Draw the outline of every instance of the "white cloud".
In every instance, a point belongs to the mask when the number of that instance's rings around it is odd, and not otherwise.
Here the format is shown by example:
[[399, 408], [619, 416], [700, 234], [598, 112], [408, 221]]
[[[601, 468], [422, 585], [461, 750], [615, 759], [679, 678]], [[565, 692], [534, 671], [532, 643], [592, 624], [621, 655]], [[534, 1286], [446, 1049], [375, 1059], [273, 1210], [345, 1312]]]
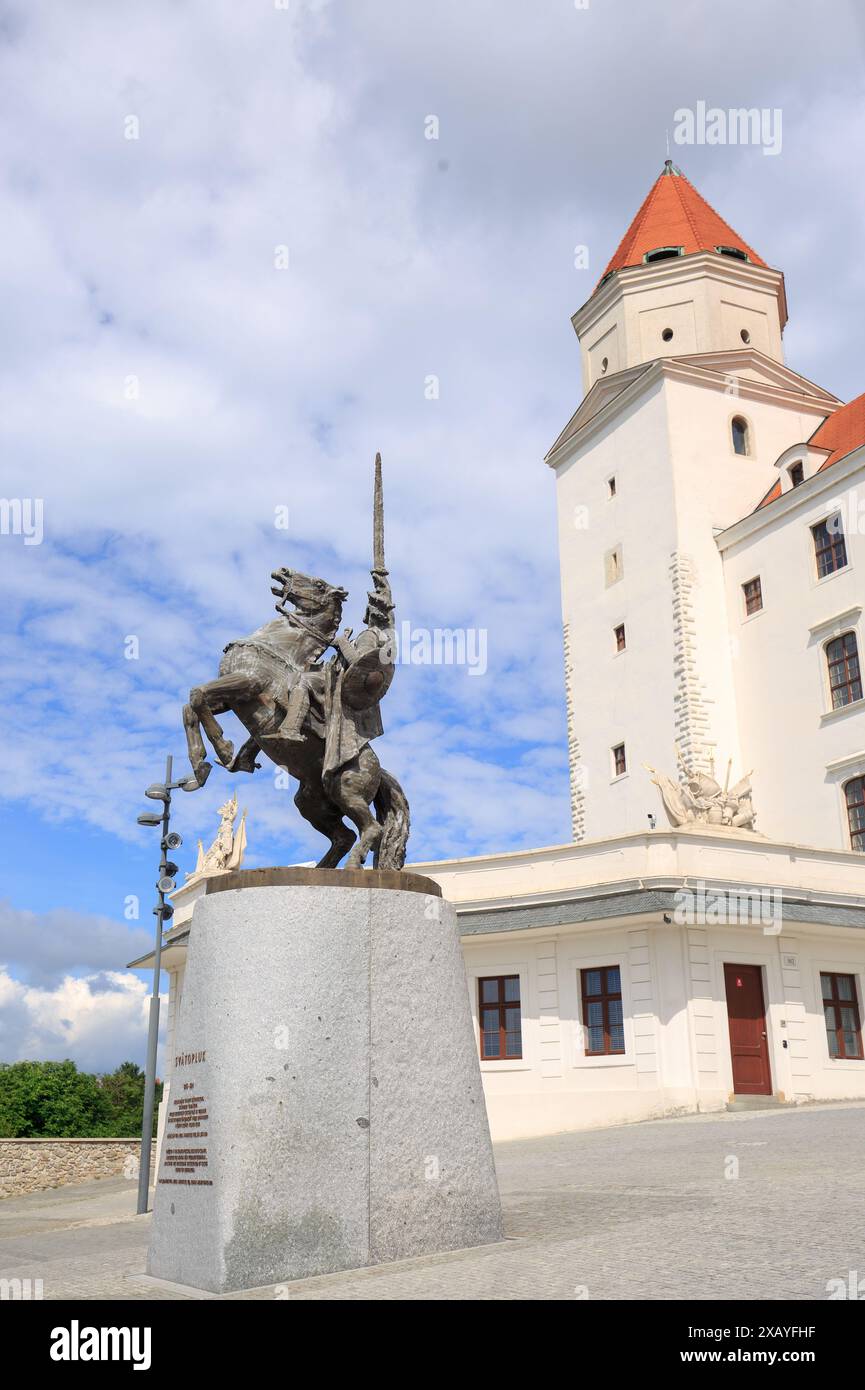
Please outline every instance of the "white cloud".
[[[149, 992], [144, 980], [128, 972], [111, 971], [82, 977], [67, 976], [51, 988], [31, 986], [13, 978], [0, 967], [0, 1057], [7, 1062], [22, 1060], [62, 1060], [71, 1056], [82, 1071], [113, 1071], [124, 1059], [143, 1063], [149, 1010]], [[165, 1003], [161, 1010], [164, 1025]]]
[[[565, 839], [568, 813], [553, 479], [539, 460], [580, 397], [578, 349], [569, 324], [661, 165], [675, 109], [696, 102], [784, 107], [784, 152], [774, 160], [746, 148], [676, 149], [677, 158], [704, 193], [768, 260], [785, 268], [793, 318], [787, 337], [790, 364], [844, 396], [861, 390], [862, 186], [861, 29], [855, 6], [838, 5], [822, 27], [804, 0], [730, 1], [719, 30], [697, 5], [525, 3], [511, 0], [407, 6], [400, 0], [249, 6], [218, 0], [64, 7], [35, 0], [6, 6], [0, 29], [0, 211], [4, 232], [0, 401], [6, 494], [44, 497], [46, 541], [36, 548], [0, 537], [5, 587], [0, 692], [11, 728], [4, 742], [4, 789], [50, 822], [80, 820], [113, 837], [145, 836], [133, 826], [141, 788], [159, 774], [167, 747], [182, 757], [180, 706], [189, 686], [215, 674], [222, 645], [270, 616], [269, 570], [284, 561], [348, 584], [347, 620], [358, 623], [367, 584], [371, 458], [384, 451], [388, 555], [400, 616], [427, 627], [479, 626], [488, 630], [489, 674], [401, 668], [385, 706], [380, 758], [404, 780], [412, 802], [414, 858]], [[267, 861], [312, 857], [322, 847], [266, 772], [236, 785], [250, 812], [251, 849]], [[178, 801], [177, 824], [189, 837], [208, 834], [227, 781], [217, 770], [204, 792]], [[590, 246], [591, 271], [573, 270], [574, 243]], [[274, 507], [289, 504], [291, 531], [274, 530]], [[423, 139], [427, 114], [440, 116], [440, 140]], [[274, 269], [274, 247], [289, 245], [290, 269]], [[127, 115], [140, 117], [140, 139], [123, 139]], [[140, 660], [123, 659], [126, 635], [139, 638]], [[442, 383], [438, 401], [423, 398], [430, 372]], [[64, 857], [61, 829], [46, 853]]]

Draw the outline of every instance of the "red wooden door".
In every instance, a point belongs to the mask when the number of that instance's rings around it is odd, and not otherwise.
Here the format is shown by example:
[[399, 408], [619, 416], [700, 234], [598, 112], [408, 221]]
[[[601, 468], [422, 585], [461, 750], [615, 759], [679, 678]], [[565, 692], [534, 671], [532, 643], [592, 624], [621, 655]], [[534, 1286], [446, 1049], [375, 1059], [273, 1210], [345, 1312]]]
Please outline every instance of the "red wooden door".
[[734, 1093], [746, 1095], [771, 1095], [772, 1088], [761, 968], [753, 965], [724, 964]]

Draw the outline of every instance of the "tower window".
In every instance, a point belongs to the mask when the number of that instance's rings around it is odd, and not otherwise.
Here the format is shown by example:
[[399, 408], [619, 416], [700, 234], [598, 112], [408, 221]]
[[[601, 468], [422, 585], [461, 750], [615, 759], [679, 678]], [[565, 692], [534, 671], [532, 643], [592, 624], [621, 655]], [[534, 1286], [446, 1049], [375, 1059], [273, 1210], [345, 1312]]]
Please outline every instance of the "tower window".
[[617, 491], [616, 478], [615, 476], [611, 476], [608, 480], [609, 495], [611, 498], [616, 496]]
[[605, 560], [605, 580], [607, 587], [617, 582], [622, 578], [623, 570], [623, 565], [622, 550], [621, 545], [606, 553]]
[[748, 581], [742, 585], [746, 616], [750, 615], [762, 610], [763, 606], [761, 580], [759, 576]]
[[663, 330], [661, 335], [663, 341], [668, 342], [672, 340], [674, 335], [673, 330], [668, 327]]
[[851, 846], [853, 850], [865, 852], [865, 776], [859, 776], [846, 783], [844, 789]]
[[747, 329], [743, 328], [740, 332], [740, 336], [742, 341], [746, 344], [750, 343], [751, 339], [750, 333]]
[[612, 755], [614, 774], [616, 777], [624, 775], [627, 770], [627, 766], [625, 745], [623, 743], [613, 747], [611, 751]]
[[836, 709], [862, 699], [863, 692], [856, 637], [853, 632], [848, 632], [826, 644], [826, 653], [832, 708]]
[[624, 624], [620, 624], [614, 628], [614, 635], [616, 647], [616, 651], [620, 652], [626, 649], [626, 633]]
[[746, 456], [751, 453], [750, 442], [750, 433], [747, 421], [742, 416], [735, 416], [731, 423], [731, 435], [734, 452], [739, 455]]
[[804, 482], [804, 466], [801, 461], [797, 461], [790, 466], [788, 470], [788, 477], [793, 488], [797, 487]]
[[717, 253], [746, 262], [750, 261], [747, 253], [740, 248], [722, 245], [717, 245], [715, 249]]
[[846, 543], [840, 515], [835, 515], [811, 527], [814, 544], [818, 578], [822, 578], [843, 568], [847, 565]]
[[678, 257], [683, 254], [683, 246], [676, 247], [669, 246], [656, 248], [645, 253], [644, 258], [644, 263], [648, 264], [669, 259]]
[[601, 372], [603, 375], [607, 371], [609, 363], [609, 359], [605, 356], [601, 362]]

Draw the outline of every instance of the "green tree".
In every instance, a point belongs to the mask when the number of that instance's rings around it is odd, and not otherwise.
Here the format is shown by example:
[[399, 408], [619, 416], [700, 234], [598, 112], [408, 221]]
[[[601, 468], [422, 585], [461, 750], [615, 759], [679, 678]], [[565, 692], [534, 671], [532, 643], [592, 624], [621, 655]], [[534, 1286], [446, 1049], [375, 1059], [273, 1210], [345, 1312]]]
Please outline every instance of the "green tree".
[[[145, 1075], [143, 1071], [136, 1063], [127, 1061], [121, 1064], [114, 1073], [104, 1075], [100, 1079], [100, 1083], [111, 1104], [112, 1112], [112, 1134], [122, 1138], [138, 1135], [142, 1127]], [[162, 1090], [162, 1084], [157, 1082], [154, 1112], [154, 1135], [158, 1108]]]
[[94, 1075], [78, 1071], [73, 1061], [68, 1059], [62, 1062], [24, 1061], [0, 1066], [0, 1135], [7, 1137], [98, 1137], [111, 1132], [112, 1108], [109, 1096], [105, 1093]]
[[[145, 1077], [140, 1067], [133, 1062], [124, 1062], [112, 1073], [100, 1076], [78, 1071], [75, 1063], [68, 1059], [62, 1062], [26, 1061], [0, 1065], [0, 1137], [136, 1137], [141, 1131]], [[154, 1116], [154, 1135], [162, 1085], [157, 1082]]]

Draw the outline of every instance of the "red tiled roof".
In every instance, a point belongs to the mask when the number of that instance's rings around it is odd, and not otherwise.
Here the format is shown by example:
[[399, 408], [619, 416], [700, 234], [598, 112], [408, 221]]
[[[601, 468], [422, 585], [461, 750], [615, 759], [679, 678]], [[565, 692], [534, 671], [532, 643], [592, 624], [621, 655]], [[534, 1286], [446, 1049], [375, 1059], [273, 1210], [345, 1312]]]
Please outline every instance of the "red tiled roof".
[[[839, 408], [834, 414], [828, 416], [817, 428], [808, 441], [814, 447], [831, 451], [818, 470], [822, 471], [842, 459], [855, 450], [865, 445], [865, 392], [858, 397]], [[782, 490], [779, 479], [772, 486], [754, 510], [760, 510], [781, 496]]]
[[782, 490], [780, 480], [776, 480], [775, 482], [759, 503], [755, 511], [764, 507], [781, 496]]
[[671, 161], [667, 161], [664, 169], [655, 182], [606, 268], [601, 279], [612, 271], [642, 264], [645, 253], [664, 247], [681, 247], [684, 255], [713, 250], [719, 245], [732, 247], [744, 252], [752, 263], [762, 266], [767, 265], [713, 209]]
[[858, 397], [849, 402], [827, 418], [816, 430], [808, 442], [815, 447], [832, 451], [818, 471], [822, 471], [856, 449], [865, 445], [865, 392]]

